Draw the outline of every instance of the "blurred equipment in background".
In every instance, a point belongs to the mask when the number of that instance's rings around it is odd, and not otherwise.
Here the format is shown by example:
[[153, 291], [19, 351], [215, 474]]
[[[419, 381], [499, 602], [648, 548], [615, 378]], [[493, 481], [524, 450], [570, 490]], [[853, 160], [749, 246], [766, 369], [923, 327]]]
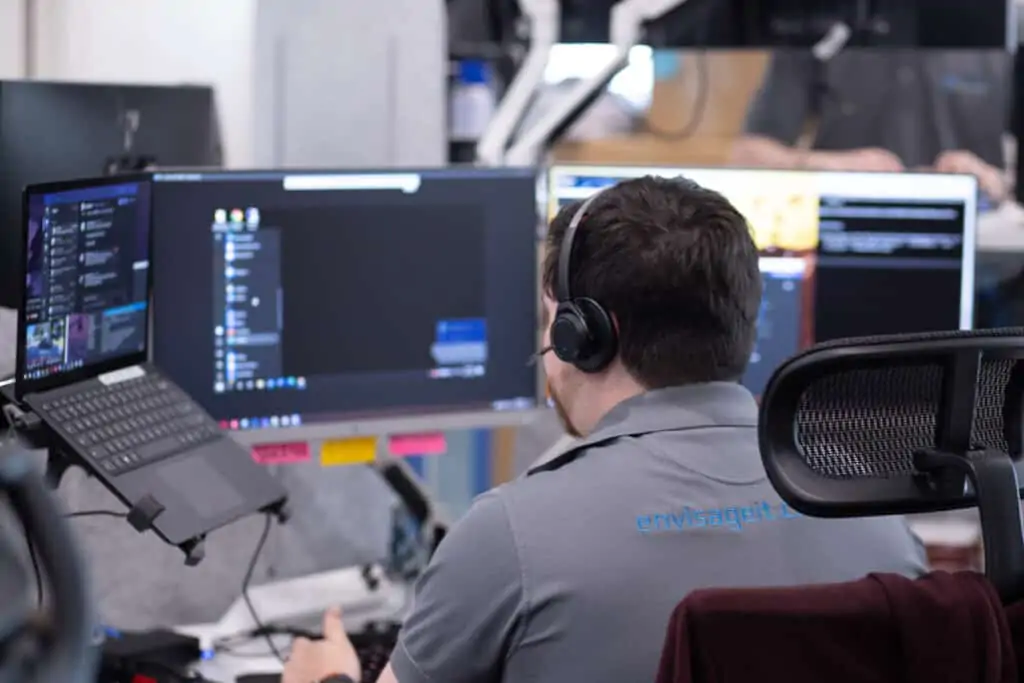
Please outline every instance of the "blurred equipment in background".
[[[952, 49], [1016, 48], [1015, 4], [1000, 0], [969, 4], [956, 0], [858, 0], [624, 0], [620, 3], [565, 0], [496, 0], [496, 16], [513, 26], [496, 32], [502, 37], [513, 35], [530, 45], [488, 131], [481, 139], [476, 152], [481, 163], [519, 165], [533, 163], [594, 104], [615, 76], [628, 64], [630, 52], [639, 43], [659, 48], [817, 48], [840, 38], [843, 47]], [[545, 68], [554, 45], [565, 42], [610, 43], [616, 48], [598, 72], [580, 82], [530, 128], [522, 123], [543, 85]]]
[[40, 575], [46, 578], [51, 598], [43, 611], [38, 613], [29, 578], [8, 538], [0, 535], [0, 681], [18, 683], [94, 683], [97, 652], [93, 646], [94, 621], [91, 600], [85, 582], [84, 566], [67, 524], [42, 479], [35, 471], [30, 454], [12, 441], [0, 442], [0, 504], [8, 504], [22, 524], [38, 559]]
[[20, 226], [22, 189], [29, 184], [110, 174], [131, 173], [153, 167], [221, 167], [223, 160], [219, 125], [213, 89], [199, 86], [148, 86], [20, 81], [0, 81], [0, 308], [18, 308], [21, 245]]
[[[852, 31], [850, 45], [858, 47], [909, 47], [955, 49], [1009, 48], [1016, 28], [1007, 24], [1015, 13], [1014, 3], [1003, 0], [984, 0], [972, 3], [956, 0], [679, 0], [666, 3], [659, 0], [562, 0], [558, 3], [560, 20], [559, 43], [610, 43], [609, 18], [619, 5], [634, 5], [634, 12], [657, 5], [671, 5], [662, 15], [644, 23], [645, 44], [663, 48], [706, 47], [710, 48], [789, 47], [813, 47], [837, 23], [845, 23]], [[537, 3], [530, 0], [492, 0], [492, 4], [501, 9], [495, 14], [504, 24], [502, 35], [517, 35], [516, 24], [526, 18]]]

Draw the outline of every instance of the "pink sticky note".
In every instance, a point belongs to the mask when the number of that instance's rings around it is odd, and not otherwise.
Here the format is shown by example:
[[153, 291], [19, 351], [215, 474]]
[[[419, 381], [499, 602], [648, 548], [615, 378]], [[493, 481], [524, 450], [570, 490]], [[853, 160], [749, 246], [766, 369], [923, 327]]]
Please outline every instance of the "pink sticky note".
[[401, 456], [441, 455], [447, 453], [447, 446], [445, 433], [433, 433], [393, 435], [389, 438], [389, 451], [392, 455]]
[[298, 443], [261, 445], [253, 447], [252, 454], [255, 461], [261, 464], [268, 465], [291, 464], [309, 461], [311, 456], [309, 447], [307, 443], [302, 442]]

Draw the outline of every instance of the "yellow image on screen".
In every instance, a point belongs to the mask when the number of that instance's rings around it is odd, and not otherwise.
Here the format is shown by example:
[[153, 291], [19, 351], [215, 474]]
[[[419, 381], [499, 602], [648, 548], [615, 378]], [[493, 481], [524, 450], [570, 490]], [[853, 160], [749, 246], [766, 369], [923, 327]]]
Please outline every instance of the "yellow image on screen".
[[[691, 178], [703, 186], [723, 194], [747, 219], [759, 251], [771, 253], [802, 253], [816, 250], [819, 242], [819, 195], [815, 174], [797, 171], [749, 170], [738, 169], [651, 169], [652, 174], [670, 176], [684, 175]], [[549, 220], [553, 219], [563, 204], [571, 201], [560, 192], [563, 188], [574, 186], [567, 179], [575, 177], [608, 178], [610, 185], [616, 179], [633, 177], [616, 168], [593, 168], [555, 171], [551, 174], [549, 198]]]
[[721, 188], [713, 188], [723, 193], [746, 218], [751, 228], [758, 249], [763, 252], [804, 252], [816, 250], [819, 240], [819, 199], [814, 176], [807, 173], [779, 171], [737, 171], [721, 176], [728, 179]]

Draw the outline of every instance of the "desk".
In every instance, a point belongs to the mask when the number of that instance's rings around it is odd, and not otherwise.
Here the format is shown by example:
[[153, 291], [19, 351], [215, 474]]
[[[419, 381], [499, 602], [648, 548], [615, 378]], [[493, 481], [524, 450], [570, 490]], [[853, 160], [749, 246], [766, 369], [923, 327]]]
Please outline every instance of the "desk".
[[[412, 591], [408, 586], [390, 581], [377, 569], [373, 575], [379, 582], [374, 590], [369, 589], [360, 568], [349, 568], [252, 587], [249, 592], [255, 611], [264, 624], [285, 625], [319, 631], [323, 612], [331, 606], [342, 606], [346, 628], [351, 631], [361, 630], [369, 622], [381, 620], [402, 620]], [[196, 672], [216, 683], [234, 683], [237, 676], [254, 673], [279, 673], [283, 669], [263, 637], [232, 642], [231, 652], [213, 653], [215, 644], [252, 631], [256, 626], [241, 595], [217, 623], [177, 627], [177, 632], [199, 638], [202, 649], [212, 655], [196, 667]], [[291, 639], [285, 635], [274, 639], [275, 646], [285, 655], [288, 651]]]

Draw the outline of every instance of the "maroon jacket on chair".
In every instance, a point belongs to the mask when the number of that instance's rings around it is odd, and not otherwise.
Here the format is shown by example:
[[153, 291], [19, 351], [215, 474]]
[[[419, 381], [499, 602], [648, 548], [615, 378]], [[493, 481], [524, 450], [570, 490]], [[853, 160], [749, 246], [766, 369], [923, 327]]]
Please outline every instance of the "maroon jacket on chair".
[[[673, 612], [665, 642], [657, 683], [1007, 683], [1017, 682], [1017, 659], [1007, 617], [993, 587], [982, 575], [971, 573], [948, 574], [939, 572], [915, 581], [896, 575], [873, 575], [856, 582], [794, 588], [709, 590], [692, 593]], [[1024, 636], [1024, 609], [1018, 626]]]

